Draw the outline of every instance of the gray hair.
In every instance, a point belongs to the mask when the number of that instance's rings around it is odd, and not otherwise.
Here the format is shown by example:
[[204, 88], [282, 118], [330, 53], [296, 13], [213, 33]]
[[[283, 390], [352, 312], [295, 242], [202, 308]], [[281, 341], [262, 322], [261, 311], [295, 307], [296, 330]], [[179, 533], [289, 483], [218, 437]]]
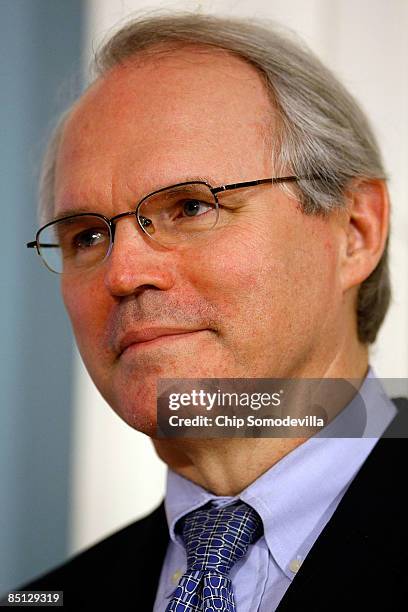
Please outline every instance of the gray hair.
[[[133, 19], [112, 36], [95, 55], [93, 66], [96, 78], [102, 77], [111, 69], [136, 55], [146, 55], [166, 52], [181, 45], [201, 44], [210, 49], [222, 49], [243, 59], [255, 67], [263, 79], [271, 98], [272, 108], [277, 112], [277, 132], [270, 136], [272, 161], [276, 172], [290, 172], [298, 176], [318, 178], [299, 182], [295, 190], [304, 214], [327, 214], [333, 209], [345, 206], [345, 192], [355, 178], [386, 179], [378, 146], [367, 119], [355, 100], [344, 87], [310, 50], [272, 24], [253, 20], [232, 19], [200, 14], [157, 15]], [[386, 247], [376, 268], [359, 288], [357, 304], [358, 339], [365, 344], [374, 342], [388, 308], [391, 294], [388, 264], [388, 238]], [[60, 120], [51, 138], [45, 155], [40, 183], [40, 205], [41, 217], [44, 222], [53, 210], [53, 192], [56, 156], [69, 109]]]

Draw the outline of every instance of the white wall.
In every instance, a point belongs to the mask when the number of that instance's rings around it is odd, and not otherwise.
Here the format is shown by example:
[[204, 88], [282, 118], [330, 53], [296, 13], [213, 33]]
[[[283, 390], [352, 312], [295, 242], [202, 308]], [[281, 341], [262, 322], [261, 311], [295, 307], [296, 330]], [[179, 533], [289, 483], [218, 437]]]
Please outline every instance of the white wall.
[[[300, 34], [317, 54], [333, 69], [356, 96], [371, 119], [380, 142], [390, 179], [389, 186], [393, 203], [391, 265], [394, 290], [393, 304], [372, 354], [371, 362], [382, 377], [408, 377], [408, 240], [408, 179], [406, 171], [408, 167], [408, 61], [408, 2], [404, 0], [240, 0], [170, 2], [118, 0], [88, 0], [87, 39], [89, 44], [83, 62], [88, 63], [91, 51], [106, 33], [131, 13], [143, 9], [167, 8], [185, 9], [239, 16], [264, 17], [275, 19]], [[80, 549], [145, 513], [158, 503], [164, 490], [164, 467], [155, 456], [147, 438], [131, 429], [120, 420], [98, 395], [77, 357], [76, 415], [73, 456], [73, 493], [71, 542], [72, 552]]]

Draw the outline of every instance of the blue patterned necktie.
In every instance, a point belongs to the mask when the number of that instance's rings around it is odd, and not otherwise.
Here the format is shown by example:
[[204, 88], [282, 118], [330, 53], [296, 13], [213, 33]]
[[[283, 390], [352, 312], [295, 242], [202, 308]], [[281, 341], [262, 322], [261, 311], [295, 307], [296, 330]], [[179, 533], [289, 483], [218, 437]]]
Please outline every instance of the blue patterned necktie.
[[229, 573], [234, 564], [247, 553], [248, 547], [258, 539], [262, 532], [262, 522], [256, 511], [243, 502], [237, 502], [232, 505], [221, 508], [206, 506], [192, 512], [182, 519], [182, 529], [181, 533], [187, 553], [187, 569], [172, 596], [165, 612], [236, 612], [233, 590]]

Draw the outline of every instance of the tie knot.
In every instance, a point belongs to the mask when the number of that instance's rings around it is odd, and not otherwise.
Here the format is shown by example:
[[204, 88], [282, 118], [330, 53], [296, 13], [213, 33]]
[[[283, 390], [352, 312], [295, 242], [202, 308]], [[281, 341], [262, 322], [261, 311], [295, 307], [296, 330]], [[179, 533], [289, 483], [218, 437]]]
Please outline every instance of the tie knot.
[[182, 528], [182, 538], [186, 547], [187, 559], [187, 572], [197, 571], [214, 572], [227, 576], [235, 562], [246, 554], [249, 546], [259, 538], [262, 532], [262, 522], [257, 512], [252, 508], [243, 502], [237, 502], [232, 505], [221, 508], [215, 508], [207, 505], [190, 513], [183, 519]]

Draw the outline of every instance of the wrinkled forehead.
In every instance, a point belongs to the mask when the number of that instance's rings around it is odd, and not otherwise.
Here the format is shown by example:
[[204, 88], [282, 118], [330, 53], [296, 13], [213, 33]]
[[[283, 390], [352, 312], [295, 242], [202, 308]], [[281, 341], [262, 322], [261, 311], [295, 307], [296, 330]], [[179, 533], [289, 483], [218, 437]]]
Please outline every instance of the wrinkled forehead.
[[58, 157], [56, 183], [56, 201], [60, 202], [59, 194], [69, 188], [70, 181], [86, 174], [88, 179], [97, 173], [98, 177], [111, 176], [113, 171], [122, 172], [124, 168], [137, 168], [137, 180], [144, 190], [154, 189], [163, 184], [182, 181], [186, 176], [207, 174], [215, 180], [223, 181], [249, 178], [257, 170], [250, 168], [271, 155], [267, 144], [273, 123], [273, 111], [270, 95], [259, 72], [244, 60], [222, 50], [210, 50], [192, 46], [157, 54], [149, 54], [115, 67], [94, 83], [77, 103], [65, 126]]

